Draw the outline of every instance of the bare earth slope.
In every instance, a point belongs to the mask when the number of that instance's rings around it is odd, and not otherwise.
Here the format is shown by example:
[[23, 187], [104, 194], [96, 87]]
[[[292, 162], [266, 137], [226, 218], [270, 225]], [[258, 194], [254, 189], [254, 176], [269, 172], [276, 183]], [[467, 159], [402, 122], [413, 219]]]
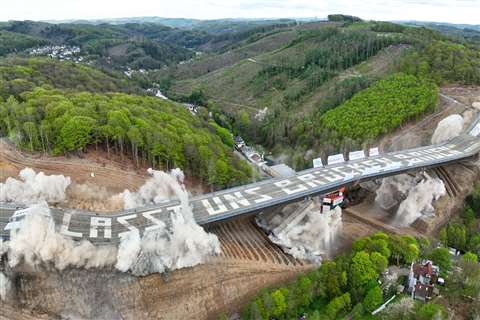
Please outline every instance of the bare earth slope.
[[22, 319], [39, 316], [50, 319], [59, 317], [89, 319], [216, 319], [219, 314], [238, 312], [242, 306], [263, 287], [277, 284], [293, 279], [299, 272], [308, 270], [312, 267], [294, 259], [269, 242], [264, 235], [249, 218], [243, 218], [226, 224], [211, 226], [210, 231], [218, 235], [222, 245], [222, 254], [206, 264], [174, 271], [170, 274], [162, 276], [158, 274], [138, 278], [112, 270], [67, 270], [62, 272], [33, 270], [17, 271], [14, 276], [15, 284], [10, 300], [6, 303], [0, 302], [0, 309], [6, 311], [0, 318], [11, 319]]

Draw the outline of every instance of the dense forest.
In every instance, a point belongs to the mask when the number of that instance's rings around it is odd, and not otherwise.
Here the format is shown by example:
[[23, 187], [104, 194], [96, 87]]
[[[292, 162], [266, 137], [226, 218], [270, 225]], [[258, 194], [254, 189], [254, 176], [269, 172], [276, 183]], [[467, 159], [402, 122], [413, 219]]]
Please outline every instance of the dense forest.
[[450, 83], [448, 82], [461, 83], [471, 85], [476, 84], [480, 84], [480, 46], [457, 43], [445, 39], [437, 40], [437, 39], [421, 44], [419, 49], [414, 51], [407, 55], [402, 63], [401, 68], [404, 71], [418, 76], [430, 78], [441, 84]]
[[[449, 224], [447, 228], [441, 231], [439, 245], [424, 238], [415, 239], [409, 236], [400, 236], [378, 233], [368, 237], [356, 240], [348, 254], [339, 256], [332, 260], [323, 262], [321, 266], [285, 286], [274, 288], [265, 288], [249, 303], [244, 308], [241, 319], [297, 319], [303, 316], [307, 319], [321, 320], [334, 319], [428, 320], [448, 318], [447, 310], [466, 314], [469, 319], [475, 319], [480, 316], [480, 305], [478, 299], [471, 299], [480, 295], [480, 264], [478, 258], [480, 254], [480, 244], [477, 231], [480, 224], [480, 186], [467, 198], [463, 216], [459, 222]], [[440, 268], [441, 276], [446, 278], [446, 285], [440, 288], [440, 297], [426, 303], [416, 302], [405, 294], [398, 295], [385, 310], [375, 315], [370, 314], [396, 293], [398, 284], [405, 285], [407, 280], [403, 275], [392, 283], [386, 280], [384, 272], [388, 266], [410, 267], [410, 263], [419, 259], [429, 259]], [[462, 256], [455, 260], [449, 252], [447, 245], [462, 250]]]
[[137, 164], [145, 164], [166, 170], [178, 167], [184, 169], [187, 174], [199, 177], [210, 186], [220, 188], [248, 182], [252, 174], [251, 168], [243, 161], [232, 155], [233, 140], [229, 132], [212, 122], [208, 122], [203, 118], [194, 116], [183, 106], [153, 97], [144, 97], [118, 93], [112, 94], [96, 94], [84, 92], [74, 93], [37, 88], [32, 91], [22, 93], [18, 100], [12, 96], [0, 104], [0, 134], [28, 150], [55, 154], [78, 153], [93, 145], [104, 147], [108, 153], [130, 154]]
[[30, 59], [12, 57], [7, 59], [0, 60], [0, 97], [6, 99], [11, 95], [18, 97], [22, 92], [29, 91], [38, 86], [48, 86], [53, 88], [66, 89], [76, 91], [103, 92], [118, 92], [139, 93], [143, 92], [138, 85], [117, 73], [109, 73], [81, 64], [76, 64], [72, 62], [62, 62], [55, 59], [47, 58], [28, 58]]
[[0, 56], [6, 55], [6, 54], [14, 52], [20, 52], [29, 48], [46, 45], [48, 41], [27, 35], [21, 34], [16, 33], [3, 30], [0, 30]]
[[332, 137], [327, 139], [329, 143], [341, 144], [343, 139], [350, 139], [356, 141], [372, 141], [379, 136], [399, 127], [407, 121], [428, 112], [433, 111], [437, 103], [438, 89], [434, 83], [416, 78], [415, 76], [399, 73], [377, 82], [370, 87], [358, 93], [343, 104], [323, 114], [319, 119], [320, 129], [316, 137]]

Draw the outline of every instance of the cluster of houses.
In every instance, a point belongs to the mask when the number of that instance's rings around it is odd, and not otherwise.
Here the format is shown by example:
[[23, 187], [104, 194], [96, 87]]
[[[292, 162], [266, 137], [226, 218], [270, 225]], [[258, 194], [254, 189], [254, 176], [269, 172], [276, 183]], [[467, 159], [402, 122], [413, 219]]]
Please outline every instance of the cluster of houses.
[[29, 52], [30, 55], [42, 55], [47, 56], [58, 59], [62, 61], [66, 60], [71, 61], [78, 63], [82, 62], [84, 59], [84, 57], [80, 56], [81, 49], [77, 46], [55, 45], [46, 46], [35, 48], [30, 49]]
[[440, 277], [440, 268], [432, 263], [432, 261], [428, 260], [424, 260], [419, 263], [412, 263], [410, 269], [408, 280], [408, 286], [407, 290], [409, 294], [411, 294], [412, 298], [426, 302], [431, 299], [435, 296], [439, 294], [439, 290], [434, 286], [437, 284], [444, 285], [444, 279]]

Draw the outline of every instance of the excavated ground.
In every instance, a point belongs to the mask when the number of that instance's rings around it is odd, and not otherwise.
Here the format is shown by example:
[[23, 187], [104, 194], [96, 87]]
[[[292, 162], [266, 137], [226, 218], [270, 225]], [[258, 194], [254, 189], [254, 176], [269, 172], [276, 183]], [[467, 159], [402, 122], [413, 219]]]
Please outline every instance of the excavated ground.
[[[262, 287], [277, 284], [293, 278], [301, 271], [307, 271], [312, 266], [293, 258], [271, 243], [263, 232], [254, 224], [252, 216], [209, 226], [208, 231], [217, 235], [221, 242], [222, 253], [207, 264], [172, 272], [167, 278], [157, 275], [137, 278], [111, 270], [70, 270], [62, 272], [39, 270], [12, 271], [15, 285], [9, 300], [5, 303], [0, 302], [0, 319], [72, 318], [131, 319], [213, 319], [222, 312], [235, 312]], [[145, 168], [137, 169], [131, 163], [117, 159], [109, 161], [105, 155], [89, 153], [85, 158], [74, 158], [37, 156], [19, 151], [5, 141], [0, 140], [0, 181], [17, 176], [20, 170], [27, 167], [50, 174], [61, 174], [71, 177], [73, 184], [95, 185], [103, 190], [106, 195], [112, 195], [125, 189], [136, 190], [143, 184], [148, 176]], [[205, 191], [204, 187], [191, 179], [187, 179], [187, 188], [195, 194]], [[81, 205], [81, 199], [71, 198], [69, 205]]]
[[[0, 302], [0, 319], [56, 319], [60, 318], [133, 319], [216, 319], [219, 314], [237, 312], [261, 287], [274, 286], [292, 279], [302, 272], [310, 270], [312, 266], [292, 258], [270, 242], [263, 232], [255, 225], [252, 217], [247, 217], [209, 226], [207, 230], [214, 233], [220, 238], [222, 251], [221, 255], [206, 264], [186, 269], [178, 270], [166, 276], [154, 275], [138, 278], [112, 270], [70, 270], [61, 272], [40, 270], [18, 270], [14, 276], [14, 287], [7, 303]], [[357, 236], [366, 235], [376, 230], [367, 225], [363, 225], [346, 215], [343, 226], [349, 226], [355, 233], [345, 233], [341, 235], [338, 243], [349, 244]]]
[[[360, 220], [374, 228], [393, 233], [429, 236], [437, 231], [462, 208], [465, 197], [469, 194], [480, 179], [480, 162], [476, 160], [471, 160], [433, 169], [426, 171], [430, 176], [439, 178], [444, 182], [447, 192], [446, 196], [442, 197], [434, 204], [435, 209], [435, 216], [418, 220], [409, 228], [397, 228], [391, 225], [396, 211], [387, 212], [374, 203], [375, 194], [371, 194], [359, 204], [352, 206], [345, 210], [345, 214]], [[457, 103], [445, 98], [441, 98], [436, 111], [419, 122], [407, 124], [402, 128], [391, 134], [384, 137], [380, 143], [380, 149], [389, 151], [405, 149], [430, 144], [432, 134], [440, 121], [451, 114], [461, 114], [464, 118], [466, 127], [476, 116], [479, 110], [476, 103], [480, 102], [480, 87], [469, 87], [447, 86], [442, 88], [441, 92], [459, 102]]]
[[215, 319], [222, 313], [232, 313], [240, 311], [242, 305], [261, 288], [285, 282], [297, 276], [299, 272], [307, 271], [313, 266], [297, 260], [286, 254], [276, 246], [270, 243], [265, 235], [255, 224], [251, 216], [210, 226], [208, 230], [220, 237], [222, 253], [204, 265], [178, 270], [166, 275], [156, 274], [144, 277], [136, 277], [113, 270], [83, 270], [75, 269], [58, 272], [54, 271], [18, 269], [13, 273], [14, 285], [7, 302], [0, 305], [1, 314], [0, 319], [58, 318], [103, 319]]
[[[310, 270], [313, 266], [292, 258], [270, 242], [263, 232], [255, 225], [251, 217], [243, 218], [209, 226], [207, 230], [218, 235], [222, 248], [221, 255], [203, 265], [175, 271], [166, 276], [154, 275], [138, 278], [111, 270], [69, 270], [62, 272], [39, 270], [17, 270], [14, 277], [14, 284], [9, 300], [0, 304], [0, 319], [102, 318], [108, 319], [215, 319], [220, 313], [236, 311], [262, 287], [278, 285], [297, 276], [299, 272]], [[391, 214], [376, 207], [371, 194], [364, 202], [344, 210], [342, 230], [337, 238], [335, 253], [349, 248], [354, 239], [379, 230], [396, 233], [428, 234], [447, 221], [461, 206], [464, 197], [478, 180], [480, 173], [476, 164], [462, 163], [438, 170], [432, 170], [431, 175], [437, 175], [446, 182], [448, 194], [435, 203], [437, 216], [427, 221], [419, 221], [411, 228], [398, 229], [389, 225]], [[112, 193], [121, 192], [125, 188], [136, 190], [146, 179], [145, 168], [138, 169], [123, 159], [110, 160], [103, 154], [91, 153], [82, 159], [74, 158], [34, 156], [18, 152], [4, 141], [0, 141], [0, 182], [11, 176], [16, 176], [21, 169], [28, 167], [50, 174], [65, 174], [78, 184], [92, 183]], [[428, 144], [432, 133], [438, 122], [449, 114], [466, 112], [467, 121], [477, 111], [442, 99], [437, 112], [417, 124], [410, 124], [383, 139], [380, 147], [385, 151]], [[442, 91], [470, 107], [474, 101], [480, 102], [480, 88], [446, 87]], [[206, 189], [191, 180], [186, 183], [198, 193]]]

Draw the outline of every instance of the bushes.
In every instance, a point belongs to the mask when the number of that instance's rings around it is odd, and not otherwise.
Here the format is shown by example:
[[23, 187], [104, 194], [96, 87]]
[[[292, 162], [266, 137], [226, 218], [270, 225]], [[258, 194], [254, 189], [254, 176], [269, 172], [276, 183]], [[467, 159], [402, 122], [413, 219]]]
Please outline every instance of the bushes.
[[421, 80], [413, 76], [400, 73], [374, 83], [371, 87], [358, 93], [342, 105], [324, 114], [320, 119], [320, 124], [331, 132], [332, 137], [337, 136], [343, 139], [348, 138], [359, 141], [370, 140], [397, 128], [408, 120], [434, 109], [437, 101], [438, 88], [433, 83]]
[[445, 308], [441, 305], [433, 303], [429, 303], [427, 304], [423, 304], [418, 306], [416, 313], [415, 319], [418, 320], [445, 319], [446, 315]]

